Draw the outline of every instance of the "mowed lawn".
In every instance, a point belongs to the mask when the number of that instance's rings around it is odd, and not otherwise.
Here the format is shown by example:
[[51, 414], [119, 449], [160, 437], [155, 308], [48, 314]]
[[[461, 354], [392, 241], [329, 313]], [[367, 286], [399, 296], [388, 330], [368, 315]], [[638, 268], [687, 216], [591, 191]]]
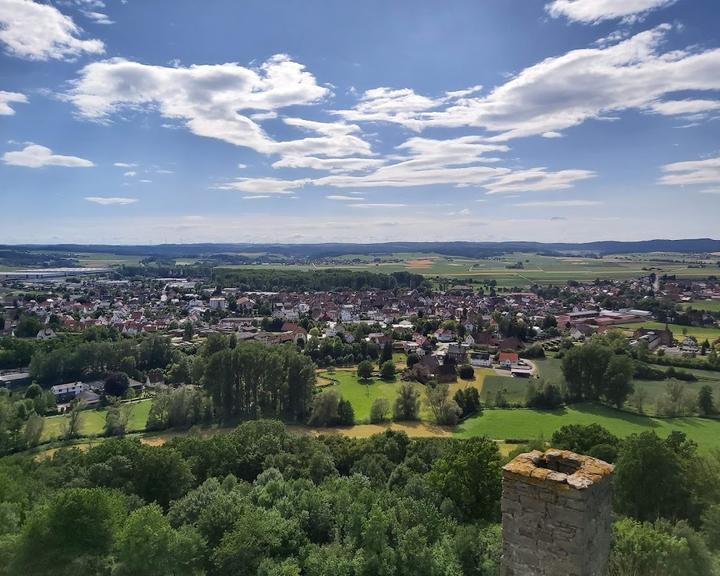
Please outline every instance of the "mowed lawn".
[[455, 435], [462, 438], [484, 435], [494, 439], [532, 439], [542, 435], [548, 441], [554, 432], [562, 426], [573, 424], [589, 425], [595, 423], [600, 424], [619, 437], [625, 437], [631, 434], [654, 430], [659, 436], [664, 437], [674, 430], [683, 432], [704, 450], [720, 448], [720, 421], [695, 417], [664, 419], [660, 419], [617, 411], [607, 407], [589, 404], [579, 404], [568, 408], [551, 411], [544, 411], [528, 409], [485, 410], [482, 415], [469, 419], [457, 427]]
[[[106, 407], [94, 410], [85, 410], [81, 412], [80, 421], [80, 432], [81, 436], [99, 435], [103, 433], [107, 411]], [[143, 431], [146, 427], [147, 419], [152, 402], [149, 398], [130, 403], [125, 405], [131, 407], [131, 412], [127, 432]], [[61, 438], [67, 429], [68, 415], [59, 415], [45, 418], [42, 441], [49, 441]]]
[[[392, 406], [396, 398], [402, 382], [399, 377], [392, 381], [385, 381], [376, 376], [366, 381], [359, 380], [354, 369], [337, 369], [332, 373], [325, 370], [318, 372], [318, 379], [324, 390], [335, 390], [345, 399], [350, 401], [353, 406], [356, 424], [370, 422], [370, 411], [373, 401], [377, 398], [386, 398]], [[475, 378], [471, 380], [459, 380], [449, 385], [449, 393], [452, 397], [457, 390], [475, 385], [482, 394], [483, 381], [487, 375], [494, 373], [489, 369], [475, 369]], [[424, 403], [425, 393], [425, 386], [414, 381], [413, 385], [420, 395], [421, 401], [421, 418], [426, 421], [430, 416]], [[327, 380], [332, 380], [338, 383], [331, 386], [324, 385]]]
[[502, 392], [506, 401], [512, 404], [524, 404], [526, 400], [528, 384], [531, 382], [537, 382], [536, 379], [519, 378], [492, 374], [485, 377], [481, 393], [481, 399], [484, 404], [495, 405], [498, 392]]

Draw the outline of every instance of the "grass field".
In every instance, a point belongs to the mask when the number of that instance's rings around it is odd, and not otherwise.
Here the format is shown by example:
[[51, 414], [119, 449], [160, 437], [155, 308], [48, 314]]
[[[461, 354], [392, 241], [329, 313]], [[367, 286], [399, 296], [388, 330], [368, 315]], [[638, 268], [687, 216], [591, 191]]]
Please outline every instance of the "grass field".
[[527, 409], [487, 410], [480, 416], [467, 420], [456, 429], [456, 437], [466, 437], [485, 435], [494, 439], [505, 439], [509, 438], [532, 439], [541, 435], [548, 441], [555, 430], [565, 425], [574, 424], [588, 425], [594, 423], [602, 425], [612, 433], [620, 437], [645, 431], [654, 431], [660, 436], [664, 437], [674, 430], [682, 431], [691, 439], [698, 443], [702, 450], [720, 448], [720, 421], [704, 419], [695, 417], [666, 419], [660, 419], [621, 412], [602, 406], [586, 404], [580, 404], [565, 409], [550, 411], [544, 411]]
[[[318, 371], [319, 383], [325, 389], [334, 389], [345, 399], [350, 401], [353, 406], [355, 417], [355, 421], [359, 424], [369, 422], [371, 405], [376, 398], [386, 398], [392, 404], [397, 396], [398, 390], [402, 382], [399, 378], [390, 382], [384, 381], [376, 377], [372, 378], [365, 383], [357, 378], [355, 369], [337, 369], [332, 373], [325, 371]], [[476, 369], [474, 381], [459, 380], [449, 386], [449, 393], [452, 397], [458, 389], [474, 386], [482, 393], [483, 382], [487, 376], [494, 373], [489, 369]], [[422, 400], [425, 396], [425, 386], [414, 382], [415, 388], [419, 393]], [[430, 416], [423, 402], [421, 406], [421, 418], [426, 421]], [[338, 382], [333, 386], [327, 386], [327, 380]]]
[[[106, 407], [94, 410], [86, 410], [80, 413], [80, 434], [84, 436], [98, 435], [103, 433], [107, 411]], [[128, 432], [140, 431], [145, 430], [147, 419], [152, 401], [148, 399], [127, 404], [132, 408], [127, 428]], [[65, 433], [68, 419], [68, 415], [59, 415], [45, 418], [45, 423], [42, 438], [43, 442], [59, 439]]]
[[531, 380], [524, 378], [516, 378], [493, 374], [485, 377], [481, 392], [481, 399], [483, 403], [493, 405], [498, 391], [502, 391], [506, 401], [512, 404], [517, 403], [524, 404], [526, 399], [528, 385]]
[[[682, 340], [685, 335], [690, 336], [694, 336], [699, 343], [707, 339], [712, 342], [716, 339], [720, 338], [720, 328], [716, 327], [706, 327], [686, 326], [675, 324], [667, 324], [668, 328], [673, 332], [673, 337], [677, 340]], [[630, 330], [636, 330], [641, 327], [652, 329], [661, 330], [665, 328], [665, 324], [653, 321], [642, 322], [631, 326], [618, 326], [617, 329]]]
[[688, 303], [683, 306], [684, 309], [688, 309], [691, 308], [697, 310], [702, 310], [708, 312], [720, 312], [720, 300], [714, 299], [716, 300], [703, 300], [693, 301]]
[[[668, 382], [678, 382], [674, 379], [658, 380], [645, 380], [635, 379], [633, 383], [635, 390], [642, 390], [645, 396], [643, 407], [644, 412], [652, 415], [656, 413], [657, 402], [665, 395]], [[686, 395], [692, 398], [696, 398], [701, 386], [708, 385], [712, 386], [714, 398], [720, 399], [720, 372], [714, 371], [687, 369], [680, 370], [694, 374], [698, 380], [694, 382], [681, 381]], [[535, 361], [540, 374], [546, 381], [560, 385], [565, 384], [561, 366], [561, 360], [553, 358], [548, 358]], [[662, 370], [668, 370], [663, 366], [654, 366]], [[627, 408], [634, 409], [631, 401]]]

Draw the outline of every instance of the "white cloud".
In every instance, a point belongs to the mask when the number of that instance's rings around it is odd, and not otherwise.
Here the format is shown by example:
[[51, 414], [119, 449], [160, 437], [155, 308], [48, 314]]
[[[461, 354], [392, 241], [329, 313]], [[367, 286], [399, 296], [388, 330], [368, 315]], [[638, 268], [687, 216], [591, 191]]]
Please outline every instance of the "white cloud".
[[559, 200], [557, 201], [540, 201], [517, 203], [513, 206], [530, 208], [531, 207], [586, 207], [602, 205], [604, 203], [600, 201], [584, 200]]
[[310, 181], [307, 179], [289, 180], [285, 180], [273, 178], [242, 178], [219, 185], [217, 189], [230, 190], [235, 190], [246, 193], [253, 194], [292, 194], [294, 189], [301, 188]]
[[123, 176], [128, 177], [133, 177], [137, 175], [137, 172], [135, 171], [127, 171], [123, 173]]
[[553, 18], [564, 17], [571, 21], [589, 24], [595, 24], [605, 20], [616, 19], [636, 20], [651, 11], [666, 7], [672, 4], [677, 0], [556, 0], [546, 5], [546, 9]]
[[662, 167], [664, 175], [659, 179], [659, 183], [666, 185], [684, 186], [687, 185], [720, 185], [720, 155], [702, 160], [692, 161], [685, 161], [668, 164]]
[[241, 199], [246, 200], [265, 199], [272, 197], [269, 195], [248, 195], [250, 196], [245, 196]]
[[43, 4], [29, 0], [0, 0], [0, 43], [4, 44], [8, 53], [14, 56], [31, 60], [72, 59], [83, 54], [100, 54], [104, 52], [103, 42], [97, 39], [80, 39], [82, 31], [70, 17], [63, 14], [56, 8], [48, 4]]
[[15, 110], [9, 105], [12, 103], [27, 103], [28, 101], [27, 97], [23, 94], [15, 92], [4, 91], [0, 90], [0, 115], [15, 115]]
[[400, 203], [355, 203], [347, 205], [352, 208], [368, 209], [375, 208], [397, 208], [406, 207], [408, 204]]
[[218, 139], [239, 146], [249, 147], [261, 153], [270, 154], [292, 143], [277, 143], [264, 132], [262, 128], [242, 111], [272, 111], [289, 106], [315, 103], [329, 94], [329, 90], [317, 84], [313, 75], [284, 55], [276, 55], [256, 69], [247, 68], [235, 63], [212, 65], [197, 65], [184, 68], [147, 65], [118, 58], [90, 64], [84, 67], [67, 97], [77, 108], [82, 117], [99, 120], [108, 120], [110, 116], [124, 109], [146, 110], [157, 109], [164, 118], [184, 121], [187, 128], [196, 135]]
[[354, 201], [356, 202], [360, 200], [365, 200], [365, 197], [360, 197], [356, 195], [326, 195], [325, 198], [329, 200], [338, 201]]
[[38, 168], [48, 166], [79, 167], [94, 167], [93, 162], [79, 157], [54, 154], [50, 148], [35, 144], [28, 144], [23, 150], [7, 152], [2, 157], [5, 164], [33, 168]]
[[705, 194], [720, 194], [720, 187], [716, 187], [718, 188], [710, 188], [701, 190], [700, 193]]
[[502, 141], [536, 135], [553, 135], [592, 119], [604, 119], [627, 110], [652, 110], [660, 108], [665, 97], [681, 91], [720, 91], [720, 49], [703, 50], [698, 48], [662, 52], [661, 47], [672, 27], [664, 24], [611, 45], [573, 50], [560, 56], [548, 58], [523, 70], [485, 96], [463, 98], [449, 103], [441, 99], [430, 99], [414, 94], [397, 98], [404, 106], [397, 106], [386, 113], [373, 107], [365, 95], [352, 111], [334, 111], [347, 119], [360, 122], [381, 119], [399, 124], [414, 130], [436, 127], [476, 127], [489, 132], [489, 141]]
[[125, 205], [132, 204], [138, 202], [138, 199], [134, 198], [120, 197], [85, 197], [85, 200], [89, 202], [101, 205]]
[[142, 183], [150, 183], [153, 181], [149, 179], [140, 179], [139, 182]]
[[546, 168], [535, 168], [511, 172], [492, 181], [484, 186], [488, 190], [488, 194], [546, 191], [561, 190], [571, 188], [575, 182], [595, 177], [596, 173], [586, 170], [563, 170], [555, 172], [548, 172]]
[[553, 131], [549, 131], [541, 134], [543, 138], [551, 139], [555, 139], [564, 137], [563, 133]]
[[108, 15], [100, 12], [92, 11], [83, 11], [83, 15], [97, 24], [106, 25], [110, 25], [116, 23], [110, 19]]
[[657, 102], [650, 105], [650, 109], [654, 112], [664, 115], [696, 115], [720, 109], [720, 100], [689, 99], [672, 101]]
[[116, 162], [112, 165], [116, 167], [127, 168], [132, 168], [137, 166], [137, 164], [136, 163]]

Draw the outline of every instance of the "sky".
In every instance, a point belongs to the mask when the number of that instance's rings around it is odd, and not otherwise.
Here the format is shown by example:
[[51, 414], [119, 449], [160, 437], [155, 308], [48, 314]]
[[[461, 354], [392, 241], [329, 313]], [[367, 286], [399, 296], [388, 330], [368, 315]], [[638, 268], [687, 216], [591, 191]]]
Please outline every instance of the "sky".
[[247, 0], [0, 0], [0, 243], [113, 243], [474, 241], [527, 240], [553, 242], [720, 237], [720, 3], [716, 0]]

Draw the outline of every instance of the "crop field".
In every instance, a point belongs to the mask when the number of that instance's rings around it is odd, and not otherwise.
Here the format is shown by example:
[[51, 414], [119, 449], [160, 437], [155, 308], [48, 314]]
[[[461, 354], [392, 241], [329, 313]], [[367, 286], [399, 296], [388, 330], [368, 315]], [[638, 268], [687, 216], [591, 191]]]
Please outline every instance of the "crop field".
[[[398, 253], [374, 257], [370, 255], [348, 255], [327, 264], [269, 264], [247, 265], [254, 268], [275, 268], [305, 270], [329, 268], [339, 268], [387, 273], [402, 271], [414, 272], [431, 278], [438, 277], [469, 279], [479, 282], [495, 280], [500, 287], [525, 286], [533, 284], [563, 284], [570, 280], [591, 281], [597, 279], [626, 279], [635, 278], [654, 272], [658, 274], [674, 274], [681, 278], [704, 278], [717, 271], [709, 267], [699, 268], [697, 259], [689, 256], [648, 254], [640, 255], [606, 256], [602, 258], [545, 256], [531, 253], [511, 253], [496, 257], [480, 258], [455, 257], [429, 253]], [[229, 265], [222, 268], [242, 268], [246, 265]]]
[[494, 439], [532, 439], [541, 436], [546, 440], [550, 439], [554, 431], [563, 426], [573, 424], [587, 425], [595, 423], [602, 425], [615, 435], [622, 437], [646, 431], [655, 431], [659, 436], [664, 437], [674, 430], [683, 432], [698, 444], [703, 451], [720, 448], [720, 421], [693, 417], [661, 419], [617, 411], [607, 407], [589, 404], [578, 404], [569, 408], [547, 411], [527, 409], [485, 410], [482, 415], [468, 419], [456, 428], [455, 435], [462, 438], [484, 435]]

